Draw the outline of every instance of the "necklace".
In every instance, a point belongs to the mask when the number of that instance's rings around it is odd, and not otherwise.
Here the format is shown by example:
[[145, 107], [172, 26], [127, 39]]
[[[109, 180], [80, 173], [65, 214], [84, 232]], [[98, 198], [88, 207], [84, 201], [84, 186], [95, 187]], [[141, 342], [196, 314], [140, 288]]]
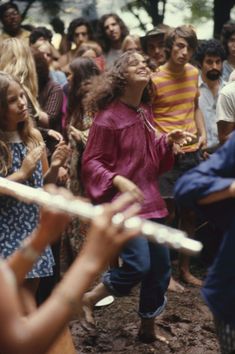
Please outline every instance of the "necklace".
[[146, 116], [145, 110], [141, 107], [137, 106], [138, 107], [134, 106], [128, 104], [122, 100], [120, 100], [120, 102], [129, 108], [135, 111], [139, 116], [141, 120], [144, 125], [148, 130], [148, 131], [152, 131], [156, 132], [155, 128], [154, 127], [150, 122]]
[[146, 116], [145, 111], [142, 107], [140, 107], [137, 109], [137, 113], [139, 114], [141, 120], [145, 126], [148, 130], [148, 131], [152, 132], [152, 131], [156, 132], [156, 130], [155, 129]]

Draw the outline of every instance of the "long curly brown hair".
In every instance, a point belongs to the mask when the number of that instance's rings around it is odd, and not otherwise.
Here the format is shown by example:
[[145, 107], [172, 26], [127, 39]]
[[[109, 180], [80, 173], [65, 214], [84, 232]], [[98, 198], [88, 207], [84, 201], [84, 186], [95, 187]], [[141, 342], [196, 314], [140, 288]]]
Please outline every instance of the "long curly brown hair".
[[128, 28], [124, 22], [117, 14], [113, 13], [109, 13], [103, 15], [98, 22], [97, 27], [97, 39], [98, 41], [101, 45], [103, 49], [106, 53], [110, 50], [111, 46], [111, 42], [106, 33], [104, 25], [107, 19], [112, 18], [110, 17], [114, 18], [114, 19], [120, 27], [121, 35], [121, 41], [123, 41], [125, 37], [129, 34], [129, 30]]
[[[92, 79], [89, 88], [89, 92], [86, 96], [84, 101], [84, 105], [88, 111], [96, 112], [105, 108], [111, 103], [115, 100], [120, 98], [124, 93], [125, 89], [127, 85], [127, 68], [134, 53], [141, 54], [134, 50], [132, 51], [128, 51], [124, 53], [116, 60], [114, 64], [109, 71], [105, 72], [99, 76]], [[141, 102], [144, 103], [149, 104], [152, 102], [154, 94], [154, 85], [150, 79], [143, 92]]]

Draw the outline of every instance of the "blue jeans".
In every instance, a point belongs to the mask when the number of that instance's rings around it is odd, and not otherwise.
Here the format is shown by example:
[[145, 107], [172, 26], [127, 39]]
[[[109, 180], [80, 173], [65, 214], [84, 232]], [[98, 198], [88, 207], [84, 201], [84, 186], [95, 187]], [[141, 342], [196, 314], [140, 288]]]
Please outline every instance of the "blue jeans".
[[[121, 267], [113, 268], [106, 272], [103, 277], [103, 283], [114, 296], [124, 296], [128, 295], [134, 286], [141, 282], [139, 309], [139, 315], [143, 318], [153, 318], [159, 315], [164, 309], [166, 302], [165, 294], [168, 287], [171, 274], [171, 267], [168, 247], [156, 243], [150, 242], [144, 237], [140, 236], [128, 242], [120, 254], [123, 263]], [[162, 220], [154, 220], [158, 222]]]

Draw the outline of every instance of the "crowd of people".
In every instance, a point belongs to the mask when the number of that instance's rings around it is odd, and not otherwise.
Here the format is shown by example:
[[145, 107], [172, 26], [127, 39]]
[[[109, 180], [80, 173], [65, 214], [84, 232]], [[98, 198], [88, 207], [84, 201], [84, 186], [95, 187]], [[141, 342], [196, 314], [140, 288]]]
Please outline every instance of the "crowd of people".
[[[167, 290], [183, 292], [185, 283], [194, 286], [203, 286], [202, 294], [214, 317], [222, 354], [235, 353], [234, 291], [235, 283], [233, 248], [234, 165], [235, 115], [235, 23], [229, 22], [222, 27], [221, 39], [198, 40], [195, 29], [190, 25], [172, 27], [161, 23], [141, 37], [129, 33], [128, 27], [116, 13], [105, 14], [94, 24], [83, 18], [73, 19], [65, 32], [63, 21], [56, 17], [50, 24], [62, 36], [58, 48], [52, 44], [53, 31], [46, 27], [24, 26], [17, 5], [10, 1], [0, 6], [0, 20], [3, 28], [0, 37], [0, 177], [36, 188], [46, 188], [48, 193], [61, 195], [69, 201], [75, 198], [86, 198], [94, 205], [104, 204], [103, 212], [90, 222], [58, 212], [53, 212], [5, 195], [0, 195], [0, 282], [2, 290], [0, 296], [0, 351], [4, 353], [60, 353], [61, 344], [70, 346], [66, 353], [75, 353], [66, 325], [75, 314], [85, 322], [87, 330], [96, 328], [92, 309], [97, 302], [108, 296], [127, 296], [135, 285], [140, 284], [139, 314], [140, 322], [138, 337], [144, 343], [156, 341], [155, 320], [163, 311], [167, 303]], [[204, 283], [190, 272], [190, 257], [180, 253], [178, 260], [179, 282], [171, 276], [171, 256], [166, 246], [148, 241], [137, 227], [130, 231], [123, 227], [125, 220], [134, 215], [161, 224], [171, 225], [185, 231], [193, 239], [200, 218], [216, 226], [224, 236]], [[118, 214], [120, 223], [112, 222]], [[226, 215], [221, 215], [222, 207]]]

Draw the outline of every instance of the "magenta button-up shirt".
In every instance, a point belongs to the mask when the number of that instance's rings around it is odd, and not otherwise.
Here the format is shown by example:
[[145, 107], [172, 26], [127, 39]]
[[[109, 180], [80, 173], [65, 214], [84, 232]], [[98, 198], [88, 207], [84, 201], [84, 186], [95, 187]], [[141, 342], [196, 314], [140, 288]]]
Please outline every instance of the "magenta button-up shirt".
[[[113, 185], [112, 180], [117, 175], [121, 175], [133, 181], [142, 191], [144, 195], [144, 202], [139, 216], [146, 218], [161, 218], [167, 216], [167, 209], [158, 189], [158, 176], [172, 168], [174, 160], [173, 154], [171, 149], [167, 144], [165, 135], [157, 137], [154, 130], [149, 127], [144, 119], [142, 114], [119, 101], [115, 101], [104, 110], [97, 114], [91, 127], [85, 151], [83, 155], [82, 172], [83, 183], [88, 197], [96, 204], [100, 203], [109, 202], [118, 195], [119, 191]], [[141, 105], [141, 107], [144, 111], [144, 115], [152, 124], [152, 112], [149, 106]]]

